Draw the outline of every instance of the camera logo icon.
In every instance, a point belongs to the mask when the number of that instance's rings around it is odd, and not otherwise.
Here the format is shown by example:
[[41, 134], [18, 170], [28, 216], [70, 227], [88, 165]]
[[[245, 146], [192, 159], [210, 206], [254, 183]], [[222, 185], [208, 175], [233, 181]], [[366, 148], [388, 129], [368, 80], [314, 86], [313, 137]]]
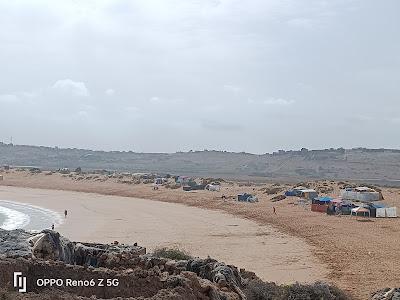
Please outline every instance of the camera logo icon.
[[13, 275], [14, 283], [14, 287], [17, 288], [18, 288], [18, 292], [23, 293], [27, 292], [26, 291], [27, 283], [26, 285], [26, 280], [27, 278], [22, 275], [22, 272], [14, 272], [14, 277]]

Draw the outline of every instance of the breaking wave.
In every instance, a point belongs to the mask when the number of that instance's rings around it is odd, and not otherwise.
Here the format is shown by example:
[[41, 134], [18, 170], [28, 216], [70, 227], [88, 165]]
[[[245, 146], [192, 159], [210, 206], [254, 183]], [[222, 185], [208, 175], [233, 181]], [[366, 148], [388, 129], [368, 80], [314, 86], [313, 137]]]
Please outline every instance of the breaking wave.
[[61, 215], [51, 210], [36, 206], [28, 204], [19, 203], [6, 200], [0, 200], [0, 214], [4, 215], [5, 219], [1, 225], [0, 223], [0, 228], [7, 230], [21, 229], [32, 230], [39, 230], [47, 228], [50, 228], [53, 223], [56, 227], [64, 222]]
[[6, 217], [3, 223], [0, 227], [1, 228], [7, 230], [13, 230], [18, 228], [22, 228], [29, 224], [30, 220], [29, 216], [16, 210], [7, 208], [7, 207], [0, 206], [0, 214], [2, 214]]

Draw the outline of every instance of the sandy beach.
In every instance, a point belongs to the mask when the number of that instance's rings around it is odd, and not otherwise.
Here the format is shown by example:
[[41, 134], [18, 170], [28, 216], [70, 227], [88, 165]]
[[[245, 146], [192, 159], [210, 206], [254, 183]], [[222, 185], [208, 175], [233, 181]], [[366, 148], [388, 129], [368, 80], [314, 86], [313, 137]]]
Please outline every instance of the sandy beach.
[[[309, 207], [303, 207], [297, 204], [296, 198], [290, 197], [282, 201], [273, 203], [270, 199], [276, 195], [263, 193], [265, 187], [272, 188], [272, 183], [258, 184], [245, 184], [230, 182], [223, 183], [221, 192], [197, 191], [186, 192], [181, 189], [174, 190], [164, 188], [154, 191], [150, 184], [128, 184], [117, 178], [105, 178], [93, 176], [79, 181], [69, 176], [58, 174], [46, 175], [46, 173], [10, 172], [4, 174], [4, 179], [0, 185], [22, 187], [75, 191], [127, 197], [151, 199], [171, 203], [177, 203], [230, 214], [230, 215], [251, 221], [261, 226], [268, 225], [289, 236], [295, 237], [307, 244], [314, 257], [323, 264], [328, 271], [326, 278], [351, 294], [357, 299], [367, 299], [371, 292], [387, 287], [396, 286], [400, 280], [399, 270], [400, 264], [399, 218], [395, 219], [377, 219], [373, 218], [366, 222], [362, 219], [346, 216], [330, 216], [310, 211]], [[395, 206], [400, 207], [400, 193], [398, 188], [382, 188], [385, 203]], [[245, 192], [254, 193], [259, 197], [259, 203], [240, 203], [234, 200], [237, 194]], [[336, 196], [339, 191], [337, 182], [321, 181], [317, 185], [331, 187], [332, 191], [327, 196]], [[263, 272], [259, 273], [258, 269], [247, 268], [257, 272], [261, 277], [266, 278]], [[251, 243], [245, 247], [245, 251], [256, 247]], [[280, 184], [281, 189], [289, 188], [291, 185]], [[277, 216], [271, 212], [274, 206], [277, 211]], [[227, 197], [226, 201], [221, 199], [222, 193]], [[255, 263], [256, 267], [264, 260], [262, 259]], [[246, 253], [249, 261], [251, 255]], [[283, 266], [277, 266], [278, 271]]]
[[0, 199], [11, 199], [16, 202], [27, 203], [50, 209], [61, 214], [67, 209], [68, 215], [64, 222], [55, 229], [73, 241], [87, 241], [108, 243], [116, 240], [123, 243], [137, 243], [146, 247], [151, 251], [156, 247], [178, 247], [186, 250], [195, 256], [204, 257], [210, 256], [245, 269], [253, 271], [264, 280], [273, 281], [280, 283], [309, 282], [326, 278], [327, 272], [326, 268], [313, 256], [311, 247], [302, 240], [280, 232], [270, 226], [258, 224], [252, 221], [239, 218], [222, 212], [212, 211], [177, 204], [133, 198], [88, 193], [7, 187], [1, 186], [0, 191]]

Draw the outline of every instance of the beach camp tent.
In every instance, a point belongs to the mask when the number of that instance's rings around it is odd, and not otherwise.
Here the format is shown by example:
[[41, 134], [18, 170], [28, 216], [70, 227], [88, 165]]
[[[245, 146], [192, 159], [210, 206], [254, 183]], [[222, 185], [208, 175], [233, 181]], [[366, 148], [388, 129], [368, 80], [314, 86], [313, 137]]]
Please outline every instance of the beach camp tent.
[[330, 197], [317, 197], [312, 200], [311, 211], [320, 212], [326, 213], [328, 208], [329, 203], [334, 199]]
[[387, 207], [386, 209], [385, 207], [386, 217], [391, 218], [396, 218], [397, 216], [397, 211], [396, 207]]
[[307, 188], [302, 186], [298, 186], [294, 188], [285, 192], [285, 196], [299, 196], [297, 197], [303, 196], [301, 195], [303, 190], [307, 190]]
[[341, 190], [340, 192], [342, 199], [350, 200], [354, 200], [364, 202], [368, 202], [377, 201], [381, 200], [381, 193], [377, 192], [374, 190], [370, 188], [366, 187], [359, 187], [355, 188], [349, 188]]
[[382, 203], [369, 203], [368, 206], [369, 210], [370, 208], [370, 213], [371, 217], [385, 217], [385, 209], [386, 205]]
[[332, 199], [330, 203], [336, 207], [336, 211], [338, 214], [345, 215], [350, 215], [351, 213], [351, 209], [355, 207], [354, 206], [352, 202], [348, 200], [344, 200], [340, 198]]
[[158, 177], [159, 178], [155, 178], [154, 182], [155, 184], [160, 185], [164, 183], [165, 181], [166, 183], [166, 179]]
[[188, 184], [192, 179], [191, 177], [187, 176], [178, 176], [175, 181], [177, 183], [179, 183], [183, 185]]
[[338, 205], [344, 202], [343, 201], [341, 198], [333, 198], [330, 202], [336, 205]]
[[341, 210], [340, 209], [342, 205], [343, 202], [342, 199], [338, 198], [334, 199], [331, 199], [328, 206], [327, 213], [328, 215], [341, 214]]
[[237, 199], [239, 200], [237, 201], [246, 202], [258, 202], [258, 198], [257, 197], [252, 195], [253, 194], [244, 193], [242, 194], [238, 194]]
[[387, 205], [380, 203], [372, 203], [374, 204], [370, 204], [369, 207], [371, 213], [371, 217], [382, 218], [396, 218], [397, 216], [397, 208], [395, 207], [387, 207]]
[[220, 185], [207, 184], [205, 187], [206, 190], [213, 191], [220, 191], [221, 187]]
[[301, 197], [311, 200], [317, 197], [318, 197], [318, 193], [315, 190], [311, 189], [302, 189], [304, 190], [300, 190], [300, 197]]
[[386, 218], [384, 217], [391, 218], [396, 218], [397, 216], [397, 208], [395, 207], [381, 207], [383, 208], [378, 208], [376, 211], [376, 217], [379, 218]]
[[285, 196], [298, 196], [299, 194], [300, 193], [296, 190], [288, 190], [285, 192]]
[[376, 208], [376, 215], [374, 215], [378, 218], [385, 218], [386, 216], [386, 208], [384, 207], [379, 207], [381, 208]]
[[352, 209], [351, 210], [351, 215], [360, 216], [360, 215], [362, 216], [366, 216], [370, 217], [370, 210], [368, 208], [362, 207], [357, 207]]
[[324, 197], [317, 197], [313, 199], [313, 203], [324, 204], [326, 204], [334, 200], [332, 197], [328, 197], [326, 196]]

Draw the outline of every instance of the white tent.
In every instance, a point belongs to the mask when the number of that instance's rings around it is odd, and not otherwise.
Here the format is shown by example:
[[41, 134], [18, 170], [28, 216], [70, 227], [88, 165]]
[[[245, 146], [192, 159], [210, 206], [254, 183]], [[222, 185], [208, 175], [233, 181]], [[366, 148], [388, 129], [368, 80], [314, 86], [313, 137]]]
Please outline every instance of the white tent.
[[371, 189], [365, 190], [358, 188], [359, 189], [345, 190], [341, 190], [340, 193], [342, 198], [348, 200], [354, 200], [358, 201], [365, 202], [379, 201], [381, 197], [380, 193], [372, 190]]
[[359, 216], [358, 215], [366, 216], [367, 213], [368, 217], [370, 217], [370, 210], [366, 208], [362, 207], [358, 207], [351, 209], [351, 215]]
[[208, 184], [206, 187], [207, 190], [212, 191], [220, 191], [221, 186], [219, 185]]
[[385, 218], [386, 216], [386, 209], [384, 208], [377, 208], [376, 211], [376, 217], [379, 218]]
[[396, 207], [390, 207], [385, 209], [386, 213], [386, 217], [391, 218], [396, 218], [397, 216], [397, 211]]
[[397, 208], [395, 207], [388, 207], [384, 208], [377, 208], [376, 213], [376, 217], [379, 218], [386, 218], [384, 217], [391, 218], [396, 218], [397, 216]]

